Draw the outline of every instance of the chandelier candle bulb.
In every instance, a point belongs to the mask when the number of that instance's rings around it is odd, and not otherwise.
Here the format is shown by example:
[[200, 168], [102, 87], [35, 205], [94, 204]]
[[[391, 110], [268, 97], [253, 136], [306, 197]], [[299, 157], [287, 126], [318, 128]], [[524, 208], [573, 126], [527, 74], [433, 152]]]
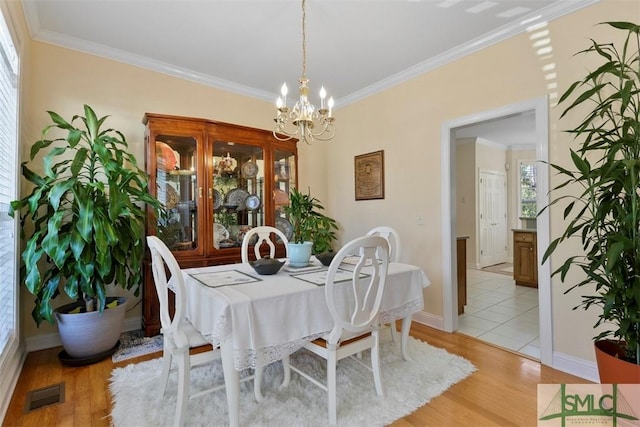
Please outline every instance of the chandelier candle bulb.
[[281, 89], [281, 93], [284, 100], [283, 106], [286, 107], [287, 103], [287, 99], [286, 98], [288, 93], [288, 89], [285, 81]]
[[334, 101], [333, 97], [330, 97], [328, 101], [328, 105], [329, 109], [328, 113], [328, 117], [332, 117], [332, 109], [334, 105]]
[[319, 93], [321, 101], [321, 107], [319, 108], [323, 109], [324, 107], [324, 100], [326, 96], [326, 91], [322, 85]]

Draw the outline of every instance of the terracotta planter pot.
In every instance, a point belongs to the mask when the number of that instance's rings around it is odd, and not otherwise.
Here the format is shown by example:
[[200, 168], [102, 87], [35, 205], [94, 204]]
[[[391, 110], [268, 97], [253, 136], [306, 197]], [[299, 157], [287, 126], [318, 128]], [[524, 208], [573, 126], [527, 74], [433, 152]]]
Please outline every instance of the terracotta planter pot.
[[596, 358], [599, 374], [601, 384], [640, 384], [640, 366], [616, 357], [622, 351], [618, 343], [606, 340], [595, 342], [595, 348]]

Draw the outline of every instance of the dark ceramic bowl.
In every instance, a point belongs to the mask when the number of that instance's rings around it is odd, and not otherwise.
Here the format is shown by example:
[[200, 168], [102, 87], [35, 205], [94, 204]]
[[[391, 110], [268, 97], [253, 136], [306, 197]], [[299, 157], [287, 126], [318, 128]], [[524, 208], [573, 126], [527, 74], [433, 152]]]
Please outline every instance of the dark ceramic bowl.
[[336, 252], [332, 251], [327, 251], [315, 255], [318, 260], [325, 266], [329, 266], [331, 263], [336, 254]]
[[263, 258], [258, 260], [248, 262], [251, 266], [258, 274], [263, 275], [271, 275], [276, 274], [285, 263], [284, 261], [280, 261], [276, 259], [270, 258]]

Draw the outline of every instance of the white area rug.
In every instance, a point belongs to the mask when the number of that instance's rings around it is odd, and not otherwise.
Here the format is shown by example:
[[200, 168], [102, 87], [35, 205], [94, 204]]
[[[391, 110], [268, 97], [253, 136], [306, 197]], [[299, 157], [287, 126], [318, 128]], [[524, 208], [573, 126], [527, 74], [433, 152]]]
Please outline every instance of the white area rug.
[[123, 333], [119, 339], [120, 343], [119, 347], [112, 356], [112, 362], [119, 362], [136, 357], [160, 351], [163, 349], [163, 336], [159, 334], [153, 337], [144, 337], [142, 329]]
[[[403, 362], [398, 344], [385, 340], [381, 349], [383, 381], [386, 396], [381, 398], [376, 395], [371, 372], [353, 360], [345, 359], [338, 363], [338, 426], [383, 426], [414, 411], [475, 371], [475, 367], [467, 360], [410, 337], [408, 345], [411, 362]], [[284, 390], [277, 391], [283, 377], [282, 365], [278, 362], [265, 367], [262, 390], [265, 398], [259, 405], [254, 399], [253, 382], [242, 382], [240, 397], [240, 422], [242, 426], [328, 426], [326, 393], [293, 371], [290, 386]], [[110, 387], [113, 398], [112, 424], [116, 427], [168, 426], [173, 424], [176, 400], [177, 372], [171, 375], [166, 395], [162, 397], [159, 389], [161, 365], [161, 358], [113, 369]], [[190, 400], [185, 424], [189, 426], [228, 425], [227, 404], [224, 390]], [[219, 360], [213, 364], [192, 369], [192, 390], [201, 390], [224, 381]], [[318, 379], [326, 378], [325, 361], [305, 351], [300, 351], [292, 356], [293, 364], [315, 372]], [[363, 360], [369, 362], [369, 352], [364, 352]]]

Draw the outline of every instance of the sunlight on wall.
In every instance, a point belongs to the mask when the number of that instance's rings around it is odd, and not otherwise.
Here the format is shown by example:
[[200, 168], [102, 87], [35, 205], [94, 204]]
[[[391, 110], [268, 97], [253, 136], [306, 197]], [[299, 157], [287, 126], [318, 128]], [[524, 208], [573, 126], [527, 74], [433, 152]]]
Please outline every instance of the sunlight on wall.
[[547, 21], [535, 24], [526, 29], [530, 33], [529, 38], [531, 41], [533, 49], [539, 57], [542, 64], [542, 69], [548, 91], [548, 95], [551, 105], [555, 105], [557, 101], [558, 95], [557, 90], [558, 86], [557, 81], [556, 65], [553, 59], [553, 49], [551, 42], [550, 30]]

